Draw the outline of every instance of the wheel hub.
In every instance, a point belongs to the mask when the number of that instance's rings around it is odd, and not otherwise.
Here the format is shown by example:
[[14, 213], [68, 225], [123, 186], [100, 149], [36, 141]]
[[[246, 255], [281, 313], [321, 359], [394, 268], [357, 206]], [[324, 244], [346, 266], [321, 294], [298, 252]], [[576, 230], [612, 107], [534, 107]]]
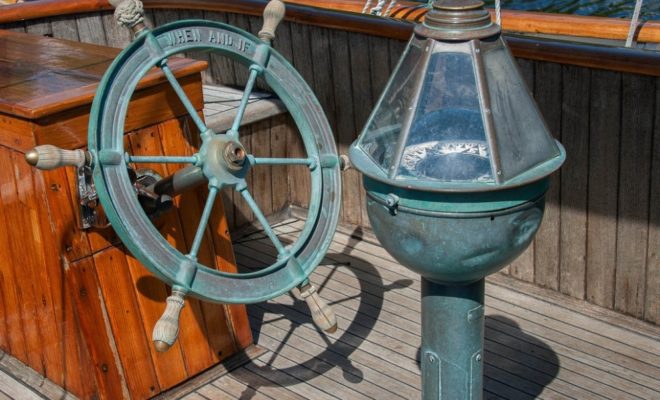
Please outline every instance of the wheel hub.
[[215, 135], [210, 138], [205, 140], [199, 153], [199, 163], [202, 167], [203, 172], [209, 182], [210, 186], [220, 189], [227, 187], [235, 187], [246, 184], [244, 179], [251, 166], [247, 153], [243, 145], [237, 140], [226, 134]]

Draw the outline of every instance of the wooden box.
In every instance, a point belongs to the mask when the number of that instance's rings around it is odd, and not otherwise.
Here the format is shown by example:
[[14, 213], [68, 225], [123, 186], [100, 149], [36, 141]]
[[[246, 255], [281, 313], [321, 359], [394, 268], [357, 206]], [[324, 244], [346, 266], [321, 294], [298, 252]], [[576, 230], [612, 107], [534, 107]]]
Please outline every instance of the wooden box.
[[[110, 229], [80, 230], [76, 222], [78, 210], [73, 168], [42, 172], [28, 166], [23, 154], [35, 145], [51, 144], [70, 149], [84, 147], [86, 143], [88, 116], [96, 86], [118, 50], [97, 46], [9, 32], [0, 31], [0, 225], [0, 348], [80, 398], [149, 398], [184, 381], [250, 345], [252, 338], [244, 306], [227, 306], [188, 300], [182, 314], [179, 340], [168, 353], [156, 353], [151, 342], [151, 330], [164, 309], [169, 289], [152, 275], [126, 251]], [[181, 104], [161, 73], [153, 70], [143, 81], [132, 99], [126, 124], [126, 148], [137, 154], [190, 154], [196, 133]], [[184, 251], [192, 241], [205, 198], [205, 190], [179, 196], [176, 210], [166, 216], [158, 227], [172, 244]], [[200, 261], [226, 271], [235, 271], [235, 263], [222, 205], [217, 204], [200, 255]], [[175, 57], [170, 65], [196, 108], [201, 112], [203, 105], [201, 74], [207, 63]], [[148, 165], [165, 177], [181, 166]]]

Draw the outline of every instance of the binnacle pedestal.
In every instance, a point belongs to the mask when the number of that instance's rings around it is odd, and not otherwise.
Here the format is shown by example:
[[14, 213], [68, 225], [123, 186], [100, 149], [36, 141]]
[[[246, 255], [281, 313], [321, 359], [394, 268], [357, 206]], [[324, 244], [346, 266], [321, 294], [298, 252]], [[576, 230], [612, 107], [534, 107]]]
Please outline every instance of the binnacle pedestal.
[[461, 286], [443, 285], [422, 277], [422, 336], [421, 359], [424, 385], [422, 391], [423, 399], [461, 400], [481, 398], [483, 374], [484, 307], [484, 292], [485, 280], [481, 279], [476, 282]]
[[481, 0], [436, 0], [423, 23], [418, 25], [395, 71], [360, 137], [350, 148], [351, 164], [363, 174], [369, 218], [374, 232], [385, 249], [403, 265], [422, 276], [422, 394], [424, 400], [481, 399], [483, 387], [484, 279], [514, 260], [529, 246], [542, 220], [549, 175], [558, 169], [566, 158], [564, 148], [553, 139], [500, 34], [500, 27], [492, 22]]

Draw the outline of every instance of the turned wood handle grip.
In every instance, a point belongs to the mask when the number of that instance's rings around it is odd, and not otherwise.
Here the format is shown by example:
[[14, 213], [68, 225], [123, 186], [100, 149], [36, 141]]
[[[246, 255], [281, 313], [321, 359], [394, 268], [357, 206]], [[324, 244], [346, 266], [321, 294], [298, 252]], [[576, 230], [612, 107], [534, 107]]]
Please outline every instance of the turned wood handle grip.
[[36, 147], [25, 154], [26, 161], [31, 165], [42, 170], [51, 170], [66, 166], [71, 166], [82, 167], [88, 160], [88, 156], [86, 152], [82, 150], [65, 150], [52, 145], [42, 145]]
[[334, 333], [337, 329], [337, 322], [336, 315], [333, 308], [324, 300], [319, 295], [315, 286], [310, 284], [301, 288], [300, 289], [300, 296], [307, 304], [310, 309], [312, 318], [315, 325], [319, 328], [328, 333]]
[[258, 34], [258, 37], [263, 41], [270, 43], [275, 37], [275, 32], [278, 26], [283, 19], [285, 14], [285, 6], [283, 2], [279, 0], [271, 0], [266, 6], [263, 13], [264, 24], [261, 30]]
[[156, 324], [153, 330], [152, 339], [155, 349], [159, 352], [164, 352], [170, 349], [177, 339], [179, 331], [179, 317], [184, 305], [184, 293], [177, 291], [173, 291], [171, 296], [168, 297], [166, 301], [167, 305], [163, 314]]

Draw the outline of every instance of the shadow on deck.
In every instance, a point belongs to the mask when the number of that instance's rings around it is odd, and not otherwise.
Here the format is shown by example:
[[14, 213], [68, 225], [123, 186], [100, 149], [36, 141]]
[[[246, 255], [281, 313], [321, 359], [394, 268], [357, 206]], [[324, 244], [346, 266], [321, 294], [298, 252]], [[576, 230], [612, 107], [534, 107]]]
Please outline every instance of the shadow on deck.
[[[324, 298], [335, 307], [340, 328], [334, 335], [326, 336], [314, 327], [305, 304], [289, 295], [248, 307], [256, 345], [267, 350], [261, 356], [185, 396], [189, 400], [231, 398], [242, 399], [419, 399], [421, 383], [419, 363], [420, 333], [420, 278], [396, 263], [372, 238], [360, 231], [337, 233], [328, 255], [311, 278]], [[521, 283], [497, 274], [489, 280], [486, 291], [485, 372], [484, 398], [521, 399], [643, 399], [660, 398], [660, 329], [623, 316]], [[235, 249], [240, 267], [254, 269], [273, 263], [276, 252], [266, 237], [258, 232], [237, 239]], [[290, 219], [275, 226], [283, 242], [294, 241], [305, 221]]]

